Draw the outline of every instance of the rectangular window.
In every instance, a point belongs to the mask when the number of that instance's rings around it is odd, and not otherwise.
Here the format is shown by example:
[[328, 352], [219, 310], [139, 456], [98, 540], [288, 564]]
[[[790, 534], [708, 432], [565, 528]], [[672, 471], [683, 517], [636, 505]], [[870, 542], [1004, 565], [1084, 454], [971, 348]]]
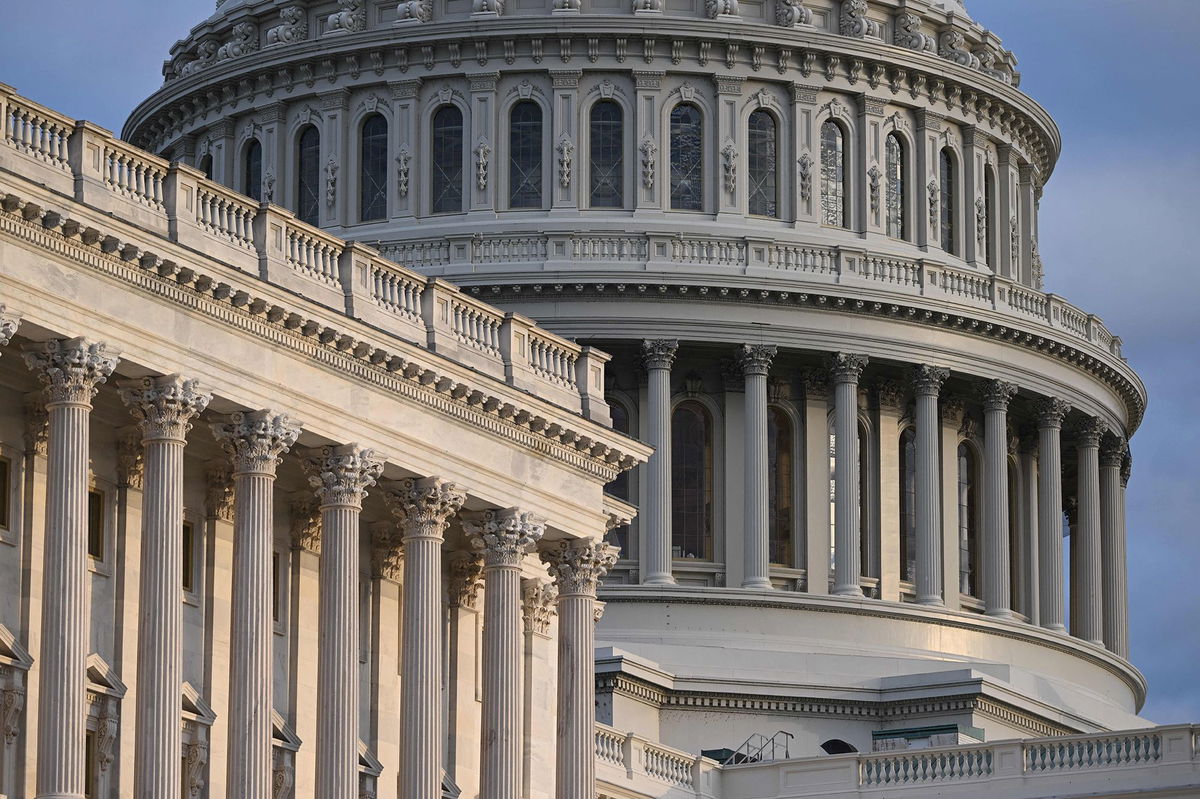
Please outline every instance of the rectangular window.
[[92, 799], [97, 796], [96, 788], [95, 757], [95, 731], [87, 731], [85, 737], [85, 772], [84, 793], [85, 799]]
[[11, 478], [12, 472], [11, 463], [8, 459], [0, 458], [0, 529], [11, 530], [10, 508], [11, 486]]
[[281, 600], [280, 593], [282, 582], [280, 570], [281, 569], [280, 554], [277, 552], [272, 552], [272, 616], [273, 622], [278, 623], [280, 619]]
[[105, 526], [104, 522], [105, 510], [105, 497], [102, 491], [96, 490], [91, 490], [88, 495], [88, 553], [90, 557], [98, 561], [103, 561], [105, 557]]
[[193, 524], [185, 522], [182, 529], [182, 587], [185, 592], [191, 593], [195, 592], [195, 537]]

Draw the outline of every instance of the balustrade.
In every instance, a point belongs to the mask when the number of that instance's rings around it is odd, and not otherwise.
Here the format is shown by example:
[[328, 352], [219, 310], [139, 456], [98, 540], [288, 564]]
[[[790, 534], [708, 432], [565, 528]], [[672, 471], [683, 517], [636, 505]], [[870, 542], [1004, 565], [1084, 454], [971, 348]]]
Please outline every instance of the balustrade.
[[370, 271], [372, 297], [380, 306], [413, 322], [419, 322], [421, 317], [421, 295], [424, 289], [424, 281], [417, 276], [400, 270], [380, 261], [372, 261]]
[[197, 188], [196, 223], [207, 232], [223, 239], [238, 247], [251, 251], [255, 249], [253, 229], [254, 220], [258, 212], [258, 208], [256, 204], [237, 194], [210, 182], [206, 182]]
[[535, 373], [552, 382], [568, 387], [574, 387], [576, 383], [576, 366], [579, 355], [571, 349], [571, 345], [562, 340], [539, 331], [530, 334], [530, 364]]
[[60, 169], [70, 169], [68, 150], [69, 140], [74, 127], [74, 121], [21, 99], [10, 96], [5, 107], [0, 129], [0, 136], [7, 145]]
[[460, 343], [481, 351], [490, 356], [499, 357], [500, 349], [501, 328], [504, 316], [493, 308], [458, 295], [451, 303], [451, 316], [454, 333]]
[[102, 162], [103, 177], [106, 184], [113, 191], [127, 198], [144, 204], [156, 210], [165, 210], [164, 189], [169, 164], [165, 161], [133, 148], [118, 140], [110, 140], [104, 147]]
[[860, 766], [860, 784], [864, 786], [896, 785], [986, 777], [993, 773], [993, 751], [988, 748], [975, 749], [933, 750], [901, 753], [890, 755], [863, 757]]
[[1025, 769], [1032, 772], [1107, 767], [1158, 762], [1162, 755], [1162, 740], [1159, 734], [1150, 732], [1108, 736], [1094, 736], [1047, 740], [1025, 746]]
[[315, 229], [297, 223], [289, 222], [286, 229], [286, 257], [289, 265], [302, 274], [326, 283], [335, 284], [339, 282], [339, 274], [338, 263], [344, 243]]

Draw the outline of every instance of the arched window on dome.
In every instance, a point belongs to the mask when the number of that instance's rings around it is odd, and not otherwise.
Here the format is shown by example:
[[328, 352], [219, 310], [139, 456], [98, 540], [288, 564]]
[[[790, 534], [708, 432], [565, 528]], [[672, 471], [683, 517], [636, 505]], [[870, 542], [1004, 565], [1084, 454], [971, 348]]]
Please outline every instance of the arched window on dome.
[[261, 143], [256, 139], [251, 139], [245, 149], [243, 159], [243, 193], [257, 202], [262, 202], [262, 182], [263, 156]]
[[778, 133], [776, 119], [769, 111], [759, 109], [751, 113], [748, 122], [748, 214], [767, 217], [779, 217], [778, 189]]
[[899, 476], [900, 518], [899, 563], [901, 580], [914, 582], [916, 578], [916, 520], [915, 515], [916, 493], [916, 475], [915, 430], [910, 426], [903, 431], [899, 443]]
[[1008, 519], [1009, 552], [1010, 556], [1010, 606], [1013, 611], [1024, 614], [1028, 612], [1026, 606], [1023, 588], [1024, 583], [1023, 542], [1021, 532], [1021, 500], [1018, 462], [1015, 457], [1009, 457], [1007, 472], [1009, 508]]
[[365, 222], [386, 219], [387, 215], [388, 151], [388, 125], [386, 119], [380, 114], [373, 114], [364, 121], [360, 134], [360, 198], [359, 221]]
[[[878, 506], [875, 489], [878, 485], [874, 478], [877, 471], [875, 442], [870, 426], [860, 417], [858, 427], [858, 446], [856, 452], [859, 500], [859, 535], [860, 577], [878, 578], [880, 570], [879, 541], [875, 510]], [[830, 569], [836, 568], [836, 509], [837, 503], [835, 414], [828, 414], [829, 461]]]
[[689, 103], [682, 103], [673, 108], [670, 115], [670, 207], [675, 210], [703, 210], [704, 179], [703, 158], [703, 126], [702, 115], [697, 107]]
[[693, 399], [678, 404], [672, 415], [671, 445], [672, 489], [672, 552], [674, 558], [711, 561], [713, 557], [713, 536], [714, 436], [712, 416], [704, 405]]
[[213, 178], [214, 162], [212, 154], [205, 154], [199, 161], [197, 167], [204, 175], [206, 179], [212, 180]]
[[904, 147], [898, 135], [891, 132], [886, 138], [885, 147], [885, 172], [886, 178], [885, 211], [886, 235], [899, 239], [907, 239], [907, 211], [905, 195], [906, 168]]
[[589, 162], [590, 174], [589, 205], [593, 208], [624, 208], [624, 139], [623, 108], [614, 100], [600, 100], [591, 107], [589, 136], [590, 154]]
[[297, 180], [296, 191], [297, 203], [296, 210], [297, 216], [301, 221], [313, 225], [319, 225], [320, 203], [320, 133], [314, 125], [307, 125], [299, 135], [297, 151]]
[[510, 147], [509, 164], [509, 208], [542, 208], [543, 183], [542, 172], [543, 150], [543, 115], [541, 105], [531, 100], [524, 100], [515, 104], [510, 111], [509, 142]]
[[836, 227], [849, 227], [845, 139], [844, 131], [838, 123], [828, 120], [821, 127], [821, 207], [823, 224]]
[[995, 269], [999, 263], [996, 251], [997, 238], [995, 228], [995, 211], [997, 203], [995, 171], [991, 165], [986, 165], [984, 172], [984, 201], [985, 205], [982, 250], [987, 260], [988, 265]]
[[463, 181], [464, 128], [462, 111], [456, 105], [442, 105], [433, 115], [431, 137], [431, 213], [458, 213], [462, 211], [464, 194]]
[[957, 249], [958, 245], [955, 227], [957, 210], [956, 183], [956, 173], [953, 155], [949, 148], [942, 148], [939, 154], [940, 212], [940, 223], [941, 247], [947, 253], [958, 254]]
[[981, 503], [980, 499], [979, 462], [975, 448], [963, 441], [958, 448], [958, 504], [959, 526], [959, 573], [961, 594], [979, 598], [980, 593], [978, 560], [981, 554], [979, 541]]
[[[612, 422], [612, 429], [617, 432], [627, 434], [631, 433], [631, 423], [630, 414], [623, 402], [610, 397], [606, 399], [609, 405]], [[631, 500], [631, 484], [629, 471], [623, 471], [611, 482], [605, 488], [606, 493], [627, 502]], [[624, 559], [629, 557], [629, 537], [630, 525], [624, 524], [609, 531], [605, 540], [620, 550], [620, 558]]]
[[771, 406], [768, 410], [768, 473], [770, 477], [768, 502], [769, 546], [769, 563], [790, 568], [795, 566], [793, 544], [794, 494], [793, 426], [789, 415], [779, 407]]

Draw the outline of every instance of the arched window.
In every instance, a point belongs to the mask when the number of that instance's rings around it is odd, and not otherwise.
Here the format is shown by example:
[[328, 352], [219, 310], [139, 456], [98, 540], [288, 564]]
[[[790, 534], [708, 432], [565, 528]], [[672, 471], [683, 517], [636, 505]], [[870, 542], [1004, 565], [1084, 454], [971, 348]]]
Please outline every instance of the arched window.
[[916, 487], [915, 430], [910, 427], [903, 432], [900, 439], [899, 449], [900, 542], [900, 574], [902, 581], [916, 581], [916, 521], [915, 517]]
[[778, 217], [778, 137], [776, 119], [766, 110], [757, 110], [750, 114], [748, 125], [748, 212], [752, 215], [771, 217]]
[[840, 739], [830, 739], [821, 744], [821, 748], [826, 754], [835, 755], [857, 753], [858, 751], [854, 746]]
[[672, 545], [673, 557], [683, 559], [713, 560], [713, 422], [708, 410], [698, 401], [685, 401], [676, 407], [672, 416], [671, 464], [672, 468]]
[[1019, 613], [1027, 613], [1023, 588], [1024, 582], [1024, 570], [1023, 555], [1025, 542], [1020, 533], [1022, 528], [1021, 517], [1021, 498], [1018, 465], [1016, 459], [1009, 457], [1007, 472], [1009, 509], [1008, 518], [1008, 528], [1010, 563], [1010, 608]]
[[246, 195], [258, 202], [262, 202], [262, 172], [263, 164], [261, 143], [256, 139], [252, 139], [247, 146], [244, 154], [243, 175], [243, 190]]
[[[875, 484], [873, 478], [875, 471], [875, 452], [871, 429], [860, 419], [858, 426], [858, 444], [855, 454], [858, 479], [859, 519], [860, 577], [879, 577], [878, 538], [874, 533]], [[835, 414], [828, 415], [829, 457], [829, 502], [830, 540], [830, 568], [836, 568], [836, 505], [837, 501], [836, 470], [836, 449]]]
[[961, 593], [972, 596], [979, 596], [979, 573], [977, 559], [980, 555], [979, 538], [979, 473], [977, 456], [973, 448], [964, 442], [958, 448], [959, 565], [960, 585]]
[[432, 127], [431, 167], [432, 171], [431, 190], [431, 213], [455, 213], [463, 211], [463, 176], [464, 128], [462, 111], [455, 105], [445, 105], [438, 109], [433, 116]]
[[826, 121], [821, 127], [821, 200], [823, 224], [838, 227], [848, 227], [848, 212], [845, 161], [845, 148], [844, 135], [840, 126], [832, 121]]
[[684, 103], [676, 106], [670, 114], [670, 165], [671, 169], [670, 188], [671, 195], [670, 202], [672, 210], [703, 210], [703, 133], [701, 113], [696, 106]]
[[388, 126], [385, 118], [378, 113], [366, 118], [361, 130], [360, 147], [360, 220], [364, 222], [385, 219], [387, 215], [388, 137]]
[[771, 563], [787, 567], [794, 567], [793, 540], [794, 486], [793, 479], [793, 430], [791, 420], [784, 411], [776, 407], [769, 407], [768, 412], [768, 473], [770, 477], [768, 504], [769, 544], [769, 557]]
[[886, 189], [885, 205], [886, 223], [886, 234], [892, 238], [906, 239], [905, 162], [903, 145], [896, 133], [887, 135], [885, 149]]
[[995, 190], [995, 174], [993, 169], [990, 165], [985, 167], [984, 179], [985, 185], [984, 199], [985, 207], [983, 233], [984, 239], [981, 250], [985, 254], [988, 264], [995, 269], [998, 265], [998, 260], [995, 251], [996, 238], [994, 226], [996, 201]]
[[297, 161], [297, 185], [296, 190], [297, 202], [296, 215], [301, 221], [313, 225], [319, 225], [320, 198], [320, 134], [316, 126], [308, 125], [302, 132], [298, 140]]
[[623, 180], [624, 176], [624, 148], [623, 109], [616, 101], [602, 99], [591, 107], [589, 140], [590, 144], [590, 182], [589, 205], [594, 208], [620, 208], [624, 206]]
[[541, 106], [534, 101], [520, 101], [513, 106], [510, 115], [510, 166], [509, 179], [511, 208], [540, 208], [542, 204], [543, 183], [542, 174], [542, 162], [543, 116]]
[[[612, 398], [608, 399], [613, 431], [630, 434], [630, 415], [624, 404]], [[613, 481], [607, 484], [605, 491], [616, 498], [626, 501], [630, 501], [630, 471], [623, 471]], [[620, 552], [619, 558], [629, 558], [628, 549], [629, 524], [623, 524], [609, 531], [605, 541], [619, 548]]]
[[204, 173], [205, 178], [211, 180], [213, 179], [213, 156], [210, 154], [205, 154], [200, 160], [197, 166], [200, 171]]
[[953, 157], [949, 148], [944, 148], [940, 151], [939, 160], [940, 192], [940, 220], [941, 242], [942, 249], [948, 253], [957, 254], [957, 242], [955, 234], [956, 198], [956, 178]]

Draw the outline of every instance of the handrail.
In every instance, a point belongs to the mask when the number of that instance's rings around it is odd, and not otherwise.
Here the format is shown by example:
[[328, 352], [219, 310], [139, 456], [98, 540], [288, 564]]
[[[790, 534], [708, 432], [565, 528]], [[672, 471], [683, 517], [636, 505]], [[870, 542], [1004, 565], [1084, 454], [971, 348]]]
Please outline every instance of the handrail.
[[[721, 765], [730, 765], [745, 763], [771, 761], [779, 759], [779, 751], [782, 747], [783, 759], [790, 759], [790, 742], [795, 737], [791, 733], [779, 730], [769, 738], [759, 733], [754, 733], [729, 756], [723, 761]], [[769, 747], [770, 755], [766, 754]]]

